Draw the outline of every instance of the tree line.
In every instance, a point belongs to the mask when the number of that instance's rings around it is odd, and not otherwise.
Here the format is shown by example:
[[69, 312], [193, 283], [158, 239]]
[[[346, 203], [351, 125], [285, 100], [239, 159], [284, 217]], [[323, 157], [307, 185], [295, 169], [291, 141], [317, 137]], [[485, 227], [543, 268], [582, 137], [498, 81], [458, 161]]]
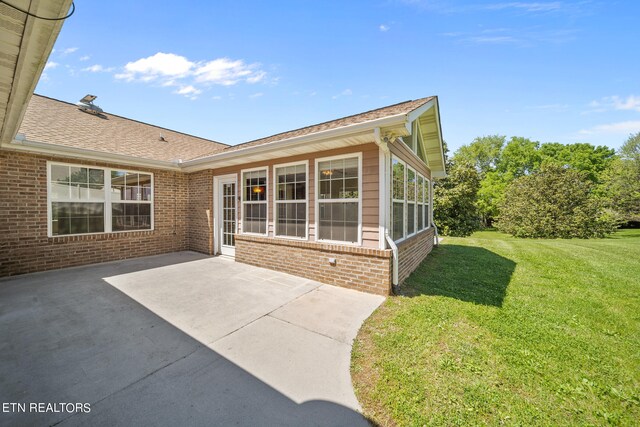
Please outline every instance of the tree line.
[[448, 177], [434, 183], [434, 220], [442, 235], [466, 236], [483, 227], [493, 227], [518, 237], [582, 238], [603, 237], [622, 225], [640, 223], [640, 132], [630, 136], [618, 151], [605, 146], [596, 146], [586, 143], [562, 144], [553, 142], [541, 143], [526, 138], [497, 135], [478, 137], [469, 144], [461, 147], [450, 157], [445, 145]]

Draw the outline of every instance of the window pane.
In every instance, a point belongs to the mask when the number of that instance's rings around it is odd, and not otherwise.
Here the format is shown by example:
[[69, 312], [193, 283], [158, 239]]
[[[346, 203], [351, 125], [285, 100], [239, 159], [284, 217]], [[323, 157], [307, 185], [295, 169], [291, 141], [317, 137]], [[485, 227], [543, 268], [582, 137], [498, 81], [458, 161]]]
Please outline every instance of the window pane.
[[267, 207], [266, 203], [245, 203], [243, 207], [243, 231], [249, 233], [253, 233], [266, 234], [266, 213]]
[[266, 170], [262, 170], [258, 171], [243, 172], [244, 201], [265, 201], [267, 196], [266, 193], [266, 187], [267, 181]]
[[52, 202], [52, 235], [80, 234], [104, 231], [104, 203], [81, 203], [59, 202]]
[[392, 237], [394, 241], [398, 240], [404, 237], [404, 202], [393, 202], [393, 218]]
[[66, 183], [70, 182], [70, 172], [68, 166], [58, 165], [51, 165], [51, 182], [62, 182]]
[[73, 183], [79, 183], [88, 184], [88, 169], [86, 168], [70, 166], [70, 181]]
[[422, 203], [424, 199], [424, 178], [420, 175], [418, 175], [417, 180], [417, 199], [418, 203]]
[[407, 171], [407, 200], [410, 201], [415, 201], [416, 199], [416, 174], [414, 170], [408, 168]]
[[417, 230], [419, 231], [424, 229], [424, 215], [423, 217], [424, 211], [424, 207], [423, 203], [418, 205], [417, 218]]
[[319, 239], [340, 241], [353, 242], [358, 242], [358, 202], [321, 202], [319, 205]]
[[410, 235], [415, 233], [415, 204], [411, 203], [407, 203], [407, 234]]
[[393, 193], [392, 198], [398, 200], [404, 200], [404, 193], [405, 183], [404, 179], [405, 171], [405, 166], [396, 159], [393, 159], [392, 173], [393, 175], [392, 179], [393, 183]]
[[430, 226], [429, 209], [429, 204], [424, 204], [423, 207], [425, 222], [424, 227], [427, 228]]
[[146, 203], [112, 203], [112, 230], [115, 231], [142, 230], [151, 229], [151, 205]]

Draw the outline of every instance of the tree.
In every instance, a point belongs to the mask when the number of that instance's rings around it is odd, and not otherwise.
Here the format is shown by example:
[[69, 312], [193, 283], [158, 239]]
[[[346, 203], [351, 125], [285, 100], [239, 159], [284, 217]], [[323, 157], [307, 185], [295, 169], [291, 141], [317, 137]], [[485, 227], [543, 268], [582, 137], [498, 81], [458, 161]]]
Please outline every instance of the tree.
[[608, 206], [616, 212], [624, 222], [640, 222], [640, 132], [634, 135], [630, 135], [619, 151], [620, 156], [611, 162], [610, 167], [603, 173], [602, 184], [600, 188], [602, 197], [606, 201]]
[[599, 183], [603, 172], [607, 169], [615, 157], [615, 150], [604, 146], [596, 146], [586, 143], [563, 144], [557, 143], [545, 143], [541, 145], [539, 150], [542, 163], [552, 163], [562, 167], [570, 167], [574, 169], [585, 173], [587, 178], [594, 183]]
[[448, 177], [434, 182], [434, 220], [441, 234], [455, 236], [468, 236], [479, 228], [480, 224], [476, 203], [480, 180], [477, 170], [471, 165], [464, 163], [454, 163], [448, 162]]
[[462, 162], [474, 166], [483, 179], [487, 173], [495, 170], [499, 161], [503, 147], [505, 143], [506, 137], [501, 135], [491, 135], [475, 138], [471, 144], [460, 147], [454, 156], [453, 160], [456, 164]]
[[500, 206], [500, 215], [495, 225], [500, 230], [517, 237], [540, 238], [581, 238], [602, 237], [615, 231], [616, 222], [614, 217], [606, 212], [600, 199], [593, 196], [593, 183], [585, 177], [585, 174], [570, 168], [562, 167], [552, 164], [546, 164], [537, 172], [519, 177], [506, 188], [504, 198]]

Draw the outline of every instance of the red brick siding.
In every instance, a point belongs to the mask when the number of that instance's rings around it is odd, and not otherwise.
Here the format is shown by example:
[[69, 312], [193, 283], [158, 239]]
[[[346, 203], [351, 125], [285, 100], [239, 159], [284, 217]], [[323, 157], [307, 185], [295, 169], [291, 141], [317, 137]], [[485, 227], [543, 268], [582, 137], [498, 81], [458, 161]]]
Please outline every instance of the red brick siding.
[[[319, 282], [358, 290], [381, 295], [389, 295], [391, 286], [391, 250], [384, 250], [323, 244], [312, 242], [239, 235], [236, 239], [235, 260], [240, 262], [308, 278]], [[336, 258], [335, 266], [329, 263], [329, 258]]]
[[213, 255], [213, 172], [211, 169], [187, 175], [188, 185], [188, 249], [207, 254]]
[[401, 285], [426, 257], [431, 251], [433, 247], [434, 228], [430, 228], [398, 244], [398, 280]]
[[[0, 154], [0, 276], [4, 276], [107, 261], [178, 251], [187, 249], [187, 181], [184, 173], [156, 170], [90, 161], [19, 153], [2, 150]], [[145, 171], [154, 173], [154, 230], [90, 235], [47, 237], [47, 160], [59, 162]]]

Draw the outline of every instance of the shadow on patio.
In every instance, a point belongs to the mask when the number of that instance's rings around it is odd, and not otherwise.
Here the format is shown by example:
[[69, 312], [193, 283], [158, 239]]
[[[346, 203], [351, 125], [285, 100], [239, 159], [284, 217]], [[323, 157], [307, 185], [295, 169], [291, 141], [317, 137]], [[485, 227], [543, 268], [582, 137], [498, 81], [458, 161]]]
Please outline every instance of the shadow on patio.
[[[322, 400], [313, 400], [299, 404], [141, 305], [106, 282], [104, 277], [167, 266], [167, 260], [162, 256], [17, 277], [0, 282], [0, 400], [6, 402], [86, 402], [91, 404], [91, 412], [72, 415], [61, 413], [31, 414], [4, 412], [0, 418], [1, 425], [335, 425], [368, 425], [359, 413], [342, 405]], [[183, 263], [207, 258], [198, 254], [181, 253], [172, 262]]]

